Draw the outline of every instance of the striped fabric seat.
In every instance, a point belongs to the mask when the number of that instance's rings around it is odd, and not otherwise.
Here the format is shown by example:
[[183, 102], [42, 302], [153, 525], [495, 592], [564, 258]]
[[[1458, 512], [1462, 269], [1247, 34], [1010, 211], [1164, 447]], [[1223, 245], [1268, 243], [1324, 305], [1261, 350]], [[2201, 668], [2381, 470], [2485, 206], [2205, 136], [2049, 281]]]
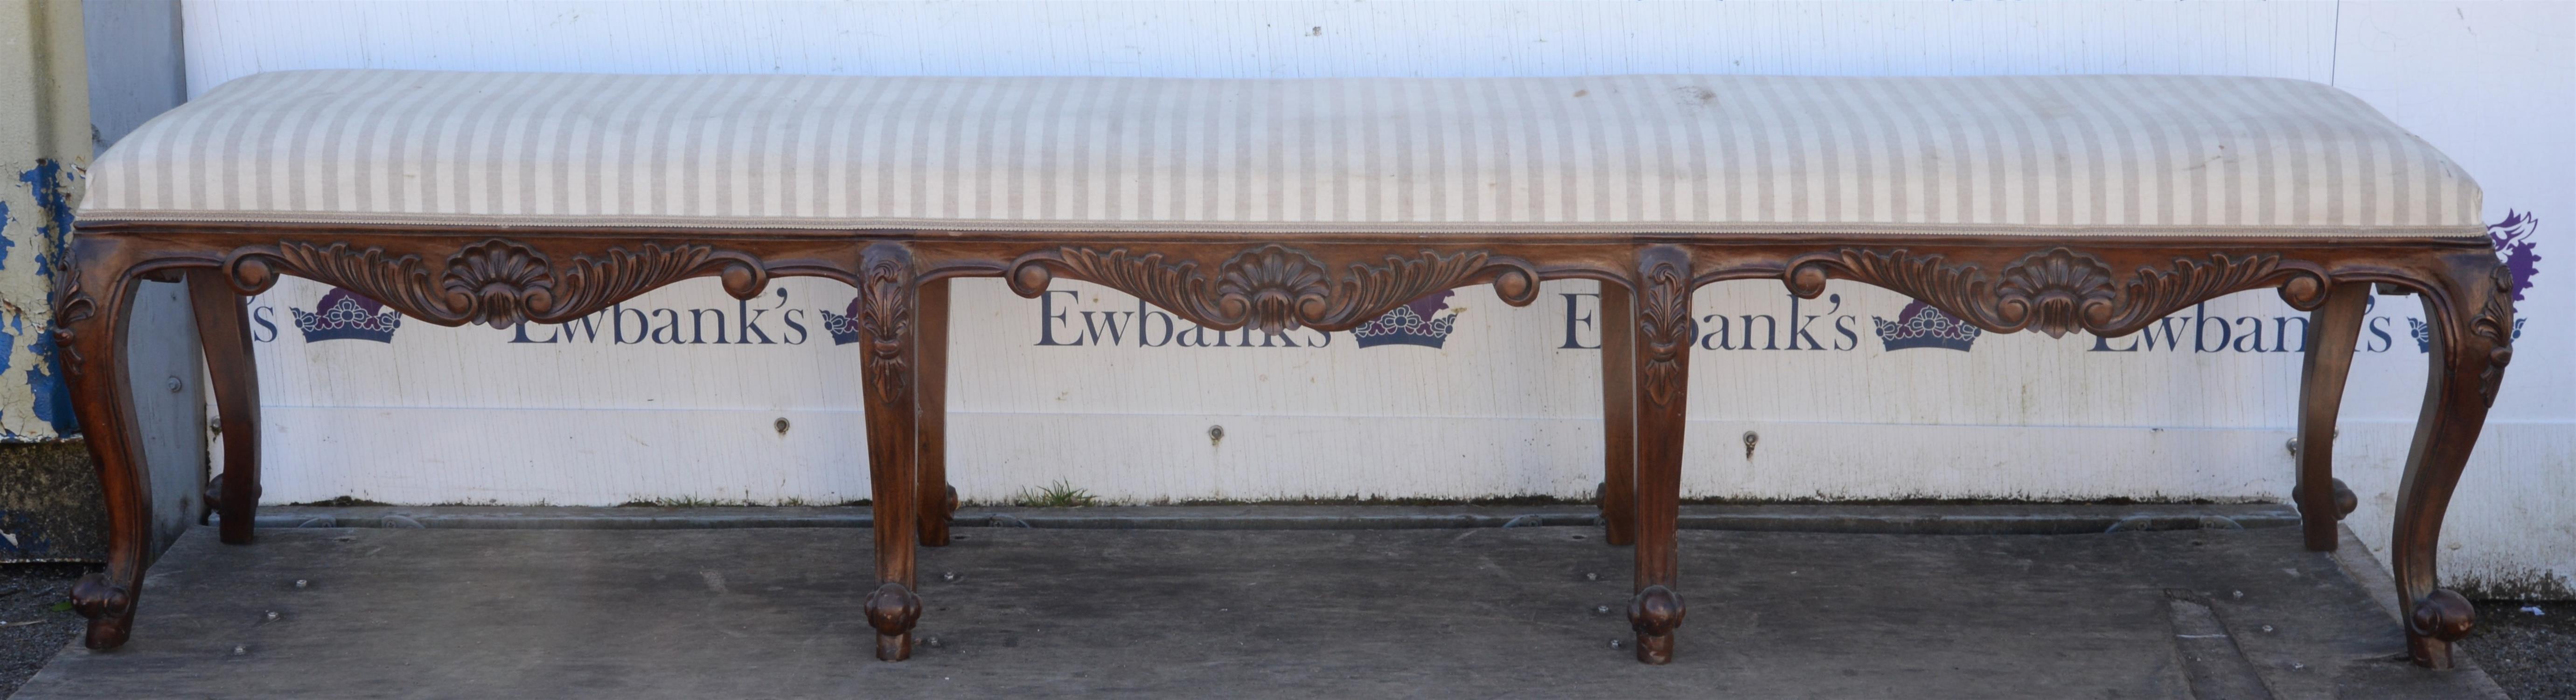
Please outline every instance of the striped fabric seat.
[[2453, 162], [2352, 96], [2320, 84], [2280, 79], [2150, 76], [1875, 78], [1712, 76], [1265, 80], [627, 75], [330, 70], [271, 73], [235, 80], [149, 123], [96, 160], [80, 215], [90, 221], [223, 221], [705, 227], [711, 229], [1181, 230], [1310, 232], [1856, 232], [2069, 235], [2482, 235], [2479, 189]]

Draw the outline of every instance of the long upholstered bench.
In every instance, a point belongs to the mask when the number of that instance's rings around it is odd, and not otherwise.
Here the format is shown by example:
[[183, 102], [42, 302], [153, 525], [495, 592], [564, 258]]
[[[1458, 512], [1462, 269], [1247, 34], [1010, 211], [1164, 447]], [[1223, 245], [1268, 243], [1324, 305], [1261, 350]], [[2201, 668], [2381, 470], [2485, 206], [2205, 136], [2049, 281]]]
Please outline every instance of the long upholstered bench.
[[95, 649], [126, 640], [144, 581], [150, 507], [123, 344], [138, 280], [184, 281], [190, 289], [226, 436], [224, 472], [211, 486], [225, 543], [249, 543], [259, 484], [257, 383], [241, 299], [291, 275], [342, 287], [425, 322], [447, 325], [563, 322], [681, 279], [712, 275], [746, 299], [777, 275], [825, 276], [857, 287], [874, 510], [874, 585], [863, 606], [884, 660], [905, 659], [918, 615], [915, 545], [945, 545], [955, 498], [943, 471], [948, 279], [997, 276], [1031, 297], [1060, 277], [1108, 285], [1209, 328], [1349, 330], [1428, 293], [1486, 283], [1507, 303], [1529, 304], [1547, 279], [1594, 279], [1603, 289], [1606, 539], [1636, 548], [1631, 622], [1641, 661], [1669, 661], [1685, 611], [1675, 537], [1696, 286], [1724, 280], [1771, 279], [1810, 297], [1837, 278], [1892, 288], [1987, 331], [2122, 335], [2204, 299], [2265, 287], [2314, 317], [2308, 327], [2296, 496], [2309, 549], [2330, 550], [2351, 498], [2331, 476], [2335, 413], [2371, 285], [2419, 295], [2429, 318], [2432, 372], [2399, 493], [2391, 559], [2415, 662], [2442, 668], [2473, 619], [2468, 601], [2436, 586], [2436, 543], [2444, 510], [2510, 358], [2511, 295], [2480, 221], [2480, 189], [2448, 159], [2353, 97], [2319, 84], [2276, 79], [2146, 76], [1907, 78], [1644, 76], [1472, 79], [1239, 80], [526, 74], [339, 70], [263, 74], [232, 81], [149, 123], [96, 160], [55, 310], [56, 335], [109, 502], [111, 561], [71, 593]]

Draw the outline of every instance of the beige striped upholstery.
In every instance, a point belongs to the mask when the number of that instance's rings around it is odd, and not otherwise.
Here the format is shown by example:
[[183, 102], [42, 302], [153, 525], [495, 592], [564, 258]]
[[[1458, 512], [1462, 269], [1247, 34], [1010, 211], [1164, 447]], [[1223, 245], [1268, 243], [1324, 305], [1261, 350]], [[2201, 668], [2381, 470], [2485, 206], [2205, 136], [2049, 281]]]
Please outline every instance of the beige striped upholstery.
[[1649, 76], [1548, 78], [1251, 80], [527, 74], [337, 70], [269, 73], [233, 81], [147, 124], [98, 159], [80, 215], [90, 221], [139, 220], [1062, 230], [1440, 231], [1861, 231], [2064, 234], [2482, 235], [2479, 188], [2444, 156], [2349, 95], [2321, 84], [2277, 79], [2135, 76], [1916, 78]]

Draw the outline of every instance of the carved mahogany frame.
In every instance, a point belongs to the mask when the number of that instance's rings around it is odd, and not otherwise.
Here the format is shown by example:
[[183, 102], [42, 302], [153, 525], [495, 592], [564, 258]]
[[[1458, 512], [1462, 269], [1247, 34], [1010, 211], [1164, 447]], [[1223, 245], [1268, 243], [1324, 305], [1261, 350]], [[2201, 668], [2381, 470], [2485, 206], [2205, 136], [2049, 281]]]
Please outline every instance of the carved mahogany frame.
[[2482, 238], [2071, 237], [1806, 234], [1737, 235], [1084, 233], [524, 228], [114, 223], [85, 226], [57, 295], [55, 333], [108, 502], [111, 547], [106, 572], [84, 578], [71, 593], [95, 649], [125, 641], [144, 574], [150, 505], [122, 340], [137, 280], [185, 281], [190, 287], [226, 435], [226, 472], [207, 486], [226, 543], [248, 543], [258, 493], [258, 391], [243, 301], [288, 274], [346, 287], [417, 319], [448, 326], [571, 320], [680, 279], [715, 275], [737, 297], [757, 295], [772, 276], [821, 276], [858, 289], [873, 492], [876, 581], [863, 607], [885, 660], [905, 659], [920, 611], [914, 545], [943, 546], [956, 501], [943, 469], [947, 278], [1000, 276], [1020, 295], [1038, 295], [1057, 277], [1103, 283], [1209, 328], [1344, 330], [1427, 293], [1487, 283], [1509, 304], [1527, 305], [1543, 280], [1577, 278], [1601, 281], [1606, 439], [1602, 509], [1609, 542], [1637, 547], [1630, 617], [1641, 661], [1668, 662], [1684, 615], [1675, 542], [1692, 324], [1691, 291], [1717, 280], [1773, 279], [1810, 298], [1836, 278], [1898, 290], [1990, 332], [2126, 334], [2178, 309], [2237, 291], [2273, 287], [2295, 308], [2313, 311], [2303, 379], [2297, 500], [2309, 549], [2333, 550], [2336, 522], [2355, 505], [2330, 468], [2333, 424], [2370, 284], [2420, 294], [2432, 326], [2431, 380], [2400, 490], [2392, 557], [2414, 661], [2442, 669], [2474, 618], [2466, 598], [2435, 586], [2436, 545], [2445, 508], [2511, 356], [2511, 282]]

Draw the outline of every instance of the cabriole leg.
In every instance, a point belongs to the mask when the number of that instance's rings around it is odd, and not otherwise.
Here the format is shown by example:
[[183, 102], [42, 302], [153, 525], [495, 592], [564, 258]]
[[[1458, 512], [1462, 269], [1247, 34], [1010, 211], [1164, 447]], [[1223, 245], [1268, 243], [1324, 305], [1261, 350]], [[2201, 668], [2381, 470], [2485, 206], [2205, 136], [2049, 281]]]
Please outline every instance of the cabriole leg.
[[1632, 291], [1616, 282], [1601, 282], [1599, 319], [1605, 414], [1604, 479], [1599, 497], [1607, 544], [1623, 546], [1635, 543], [1636, 444], [1634, 354], [1635, 333]]
[[187, 273], [188, 289], [217, 404], [219, 424], [224, 429], [224, 471], [216, 482], [214, 509], [221, 514], [220, 541], [229, 544], [247, 544], [252, 541], [256, 507], [260, 496], [260, 408], [252, 338], [247, 318], [246, 299], [235, 293], [220, 271], [205, 269]]
[[865, 615], [877, 634], [877, 657], [883, 661], [902, 661], [910, 655], [911, 631], [921, 611], [916, 582], [917, 476], [919, 369], [916, 272], [909, 248], [897, 243], [876, 243], [864, 250], [861, 266], [859, 323], [866, 340], [866, 415], [872, 485], [875, 570], [879, 584], [864, 602]]
[[2323, 305], [2311, 314], [2305, 342], [2298, 433], [2298, 471], [2294, 499], [2301, 513], [2306, 547], [2313, 551], [2334, 551], [2339, 540], [2336, 523], [2358, 505], [2351, 491], [2333, 477], [2332, 457], [2339, 407], [2369, 297], [2368, 283], [2345, 283], [2332, 286]]
[[53, 330], [64, 372], [74, 394], [74, 407], [96, 466], [106, 507], [109, 535], [105, 571], [81, 578], [69, 592], [74, 609], [89, 620], [85, 644], [92, 649], [112, 649], [127, 641], [146, 568], [151, 527], [150, 482], [132, 400], [124, 340], [139, 279], [132, 277], [121, 247], [113, 238], [86, 238], [76, 243], [71, 266], [56, 293]]
[[1641, 663], [1666, 664], [1672, 659], [1677, 631], [1687, 611], [1678, 589], [1676, 528], [1684, 438], [1689, 350], [1694, 341], [1691, 310], [1692, 268], [1688, 251], [1672, 246], [1654, 246], [1641, 250], [1635, 288], [1633, 392], [1635, 447], [1635, 591], [1628, 613], [1636, 638], [1636, 654]]
[[945, 416], [946, 362], [949, 315], [949, 280], [942, 279], [920, 283], [919, 288], [918, 394], [916, 418], [919, 508], [919, 541], [922, 546], [946, 546], [949, 542], [949, 527], [957, 501], [954, 489], [948, 483], [945, 471]]
[[2460, 255], [2449, 261], [2449, 276], [2434, 283], [2422, 297], [2432, 329], [2428, 390], [2401, 483], [2390, 559], [2401, 598], [2409, 608], [2406, 625], [2411, 657], [2419, 665], [2437, 669], [2453, 667], [2452, 642], [2465, 637], [2474, 622], [2474, 610], [2466, 598], [2454, 591], [2437, 588], [2438, 539], [2445, 510], [2495, 396], [2505, 368], [2512, 358], [2513, 280], [2491, 255], [2481, 252]]

